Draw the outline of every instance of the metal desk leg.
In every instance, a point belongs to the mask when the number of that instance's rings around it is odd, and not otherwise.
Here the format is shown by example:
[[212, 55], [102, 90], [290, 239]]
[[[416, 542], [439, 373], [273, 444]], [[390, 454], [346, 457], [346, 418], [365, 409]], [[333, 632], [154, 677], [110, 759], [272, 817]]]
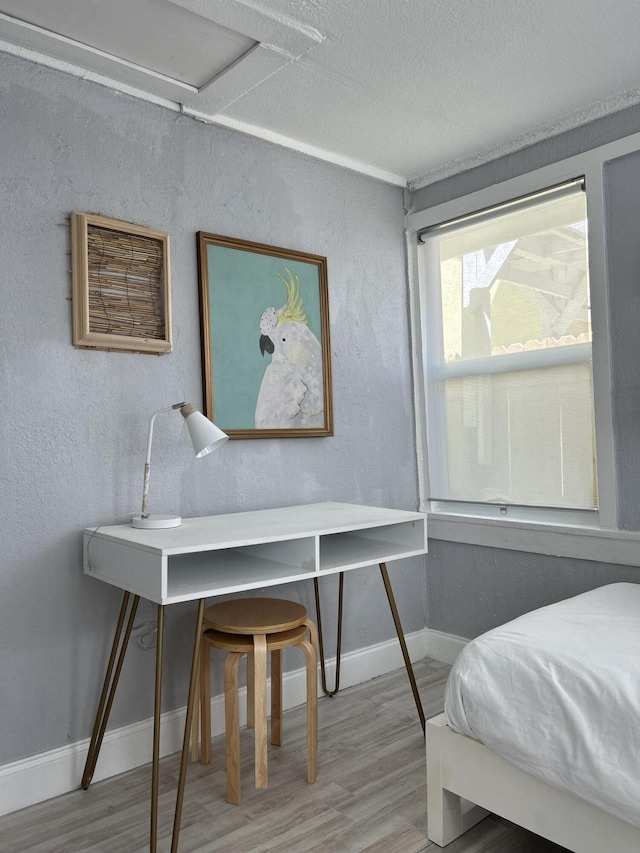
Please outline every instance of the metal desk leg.
[[[321, 613], [318, 578], [314, 578], [314, 583], [317, 623], [321, 670], [321, 680], [323, 692], [330, 697], [336, 695], [339, 689], [343, 611], [343, 598], [344, 574], [340, 572], [340, 579], [338, 605], [338, 626], [336, 656], [336, 674], [334, 690], [327, 690]], [[387, 569], [385, 563], [380, 563], [379, 565], [387, 596], [410, 683], [423, 732], [425, 731], [425, 716], [407, 646]]]
[[134, 595], [124, 638], [118, 654], [118, 649], [130, 596], [130, 592], [125, 592], [123, 598], [101, 695], [97, 711], [89, 748], [81, 782], [81, 786], [84, 790], [88, 789], [94, 773], [98, 757], [114, 698], [126, 651], [129, 641], [140, 597]]
[[323, 693], [328, 696], [335, 696], [339, 690], [342, 634], [344, 578], [344, 572], [339, 572], [338, 616], [337, 638], [336, 653], [336, 668], [334, 686], [332, 691], [327, 688], [322, 624], [321, 609], [319, 593], [319, 579], [314, 577], [314, 586], [319, 653], [321, 670], [321, 682]]
[[157, 612], [157, 631], [155, 685], [154, 712], [153, 741], [152, 776], [150, 835], [150, 853], [156, 853], [157, 845], [158, 800], [159, 780], [159, 759], [162, 677], [163, 649], [164, 621], [164, 605], [159, 604]]
[[171, 853], [177, 853], [179, 837], [186, 772], [189, 754], [190, 737], [197, 689], [198, 668], [205, 603], [205, 599], [200, 599], [196, 624], [190, 681], [183, 744], [176, 802], [171, 849]]
[[424, 734], [425, 730], [425, 716], [416, 682], [415, 675], [409, 655], [393, 592], [385, 563], [380, 563], [379, 565], [393, 618], [405, 663], [405, 667], [408, 675], [421, 724]]

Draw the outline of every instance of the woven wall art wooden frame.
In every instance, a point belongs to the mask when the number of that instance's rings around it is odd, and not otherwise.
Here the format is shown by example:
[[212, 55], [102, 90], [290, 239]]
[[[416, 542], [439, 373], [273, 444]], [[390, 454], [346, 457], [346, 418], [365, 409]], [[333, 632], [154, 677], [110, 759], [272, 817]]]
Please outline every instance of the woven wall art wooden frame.
[[169, 259], [169, 234], [146, 227], [96, 214], [73, 212], [71, 217], [72, 283], [73, 311], [73, 343], [75, 347], [99, 350], [159, 354], [172, 352]]

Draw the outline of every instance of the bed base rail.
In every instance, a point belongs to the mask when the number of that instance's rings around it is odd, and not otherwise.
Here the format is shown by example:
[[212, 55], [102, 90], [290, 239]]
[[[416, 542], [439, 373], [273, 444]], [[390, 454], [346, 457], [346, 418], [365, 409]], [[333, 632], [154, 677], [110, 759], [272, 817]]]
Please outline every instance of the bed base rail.
[[510, 764], [478, 742], [451, 731], [443, 714], [426, 723], [428, 838], [443, 848], [491, 812], [577, 853], [601, 853], [606, 850], [622, 853], [638, 853], [640, 849], [640, 829], [567, 792], [555, 788]]

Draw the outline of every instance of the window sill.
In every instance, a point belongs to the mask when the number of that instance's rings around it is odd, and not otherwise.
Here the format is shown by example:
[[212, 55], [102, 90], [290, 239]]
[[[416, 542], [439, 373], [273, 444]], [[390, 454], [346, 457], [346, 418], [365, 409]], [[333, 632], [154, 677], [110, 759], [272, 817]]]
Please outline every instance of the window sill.
[[428, 535], [431, 539], [563, 557], [631, 566], [640, 566], [640, 531], [623, 531], [579, 524], [558, 523], [496, 518], [438, 512], [428, 512]]

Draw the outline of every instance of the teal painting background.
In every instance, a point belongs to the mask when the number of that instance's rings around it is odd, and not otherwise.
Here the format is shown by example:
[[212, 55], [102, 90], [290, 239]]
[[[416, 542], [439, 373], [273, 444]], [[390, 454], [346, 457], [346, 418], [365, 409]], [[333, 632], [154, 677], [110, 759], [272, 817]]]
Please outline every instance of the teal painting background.
[[269, 354], [261, 355], [259, 321], [264, 310], [269, 307], [282, 308], [287, 300], [287, 292], [277, 273], [286, 277], [285, 267], [300, 278], [300, 294], [309, 326], [322, 345], [318, 267], [314, 264], [209, 244], [207, 250], [211, 336], [213, 403], [214, 422], [223, 430], [255, 428], [255, 409], [262, 378], [271, 358]]

